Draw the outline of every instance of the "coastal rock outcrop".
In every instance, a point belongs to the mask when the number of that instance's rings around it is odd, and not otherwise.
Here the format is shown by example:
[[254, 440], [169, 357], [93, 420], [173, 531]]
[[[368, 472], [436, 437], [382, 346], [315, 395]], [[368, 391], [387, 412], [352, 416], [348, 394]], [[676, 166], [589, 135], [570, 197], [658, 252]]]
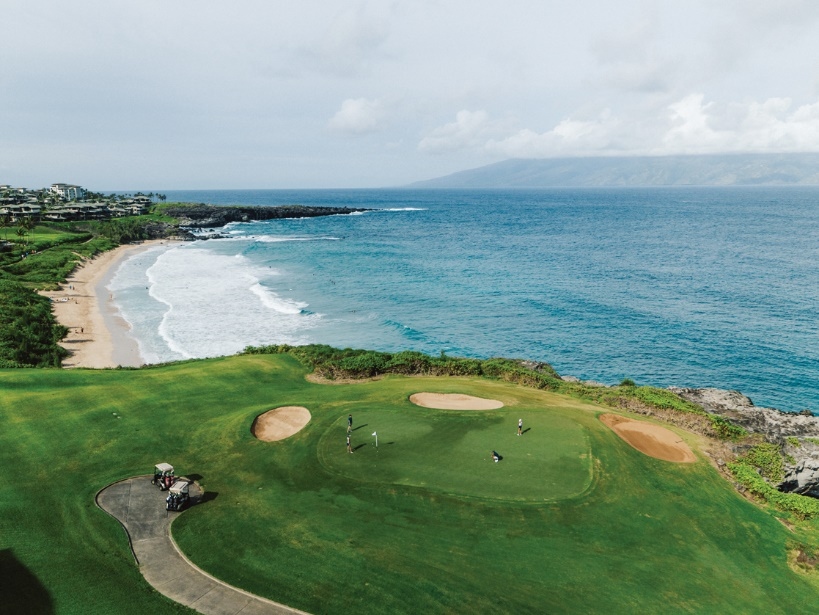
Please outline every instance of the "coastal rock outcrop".
[[177, 219], [179, 226], [185, 228], [216, 228], [224, 226], [231, 222], [245, 222], [274, 219], [318, 217], [323, 216], [352, 214], [371, 210], [360, 208], [338, 207], [313, 207], [296, 205], [276, 206], [218, 206], [202, 204], [173, 204], [165, 207], [162, 213]]
[[766, 441], [779, 446], [785, 463], [785, 475], [783, 480], [775, 486], [782, 491], [792, 492], [819, 497], [819, 418], [809, 411], [798, 413], [784, 412], [774, 408], [758, 407], [746, 396], [739, 392], [712, 388], [692, 388], [668, 387], [671, 391], [690, 402], [697, 404], [710, 413], [719, 415], [752, 433], [761, 435]]

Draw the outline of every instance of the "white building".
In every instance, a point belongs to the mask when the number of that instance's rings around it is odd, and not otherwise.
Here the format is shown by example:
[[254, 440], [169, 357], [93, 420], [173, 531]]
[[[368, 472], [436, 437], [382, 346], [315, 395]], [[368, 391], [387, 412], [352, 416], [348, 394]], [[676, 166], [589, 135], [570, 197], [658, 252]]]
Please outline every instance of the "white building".
[[74, 200], [82, 200], [85, 196], [85, 190], [80, 186], [61, 183], [51, 184], [50, 191], [57, 194], [62, 198], [69, 201]]

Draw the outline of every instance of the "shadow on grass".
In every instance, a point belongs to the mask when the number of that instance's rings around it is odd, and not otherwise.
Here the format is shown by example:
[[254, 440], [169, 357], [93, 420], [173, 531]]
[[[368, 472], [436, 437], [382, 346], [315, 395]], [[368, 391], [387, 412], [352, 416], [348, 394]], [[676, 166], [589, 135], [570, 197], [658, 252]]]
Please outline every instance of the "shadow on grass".
[[366, 443], [362, 443], [353, 448], [353, 451], [356, 451], [366, 446]]
[[212, 491], [207, 491], [201, 495], [195, 503], [198, 504], [203, 504], [215, 500], [218, 496], [218, 492]]
[[352, 429], [353, 432], [363, 428], [367, 426], [368, 424], [366, 424], [366, 423]]
[[522, 431], [522, 434], [525, 434], [529, 432], [530, 430], [531, 432], [531, 427], [527, 428]]
[[49, 614], [56, 612], [50, 594], [35, 575], [19, 561], [10, 549], [0, 550], [0, 579], [2, 579], [2, 612], [14, 613]]

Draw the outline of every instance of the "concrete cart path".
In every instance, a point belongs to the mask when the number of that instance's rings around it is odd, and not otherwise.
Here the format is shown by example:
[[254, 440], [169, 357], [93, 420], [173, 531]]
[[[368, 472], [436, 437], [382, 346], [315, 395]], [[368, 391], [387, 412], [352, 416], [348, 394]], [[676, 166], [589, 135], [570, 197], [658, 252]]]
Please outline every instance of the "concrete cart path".
[[[96, 499], [99, 506], [121, 522], [128, 534], [134, 556], [145, 579], [159, 592], [173, 600], [207, 615], [248, 615], [305, 613], [249, 593], [221, 582], [196, 566], [183, 555], [171, 537], [170, 526], [176, 516], [183, 513], [165, 511], [165, 493], [150, 483], [150, 476], [141, 476], [114, 483], [99, 492]], [[193, 506], [200, 500], [201, 492], [195, 485], [190, 485]]]

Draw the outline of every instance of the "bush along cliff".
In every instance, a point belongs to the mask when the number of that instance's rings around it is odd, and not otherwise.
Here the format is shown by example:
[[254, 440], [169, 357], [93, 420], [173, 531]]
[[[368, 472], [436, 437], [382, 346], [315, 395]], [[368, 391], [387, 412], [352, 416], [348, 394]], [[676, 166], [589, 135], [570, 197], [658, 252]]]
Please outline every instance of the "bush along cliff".
[[797, 413], [782, 412], [776, 409], [755, 406], [748, 397], [738, 392], [707, 388], [697, 389], [671, 387], [672, 391], [687, 400], [700, 406], [706, 411], [744, 429], [750, 436], [734, 447], [736, 458], [726, 465], [740, 487], [782, 509], [804, 518], [819, 515], [819, 483], [819, 418], [807, 409]]

